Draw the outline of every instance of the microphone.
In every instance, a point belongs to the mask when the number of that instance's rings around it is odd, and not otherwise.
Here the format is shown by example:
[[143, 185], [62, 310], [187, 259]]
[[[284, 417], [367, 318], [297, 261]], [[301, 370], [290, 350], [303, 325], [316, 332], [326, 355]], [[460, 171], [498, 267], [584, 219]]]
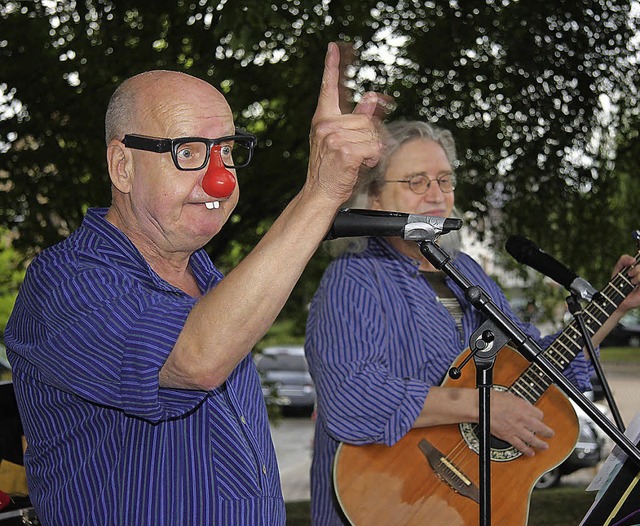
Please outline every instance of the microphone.
[[505, 245], [507, 252], [520, 263], [527, 265], [555, 281], [571, 292], [576, 294], [582, 299], [591, 300], [598, 292], [592, 285], [569, 269], [562, 263], [539, 248], [533, 241], [521, 236], [513, 235], [508, 238]]
[[335, 239], [340, 237], [377, 236], [383, 237], [396, 236], [415, 241], [432, 240], [440, 235], [462, 228], [462, 220], [455, 218], [444, 218], [436, 216], [426, 216], [396, 212], [361, 209], [352, 209], [346, 208], [339, 211], [325, 240]]

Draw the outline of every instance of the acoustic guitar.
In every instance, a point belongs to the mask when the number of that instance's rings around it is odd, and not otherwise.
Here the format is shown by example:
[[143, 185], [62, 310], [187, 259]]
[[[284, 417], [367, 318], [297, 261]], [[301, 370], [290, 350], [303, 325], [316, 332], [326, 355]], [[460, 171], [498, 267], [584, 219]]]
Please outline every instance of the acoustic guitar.
[[[355, 526], [443, 525], [448, 526], [477, 525], [479, 520], [479, 441], [477, 424], [463, 423], [423, 428], [414, 428], [393, 446], [340, 444], [334, 462], [333, 478], [337, 499], [347, 519]], [[491, 436], [491, 522], [499, 526], [527, 525], [530, 494], [536, 481], [545, 473], [561, 463], [572, 451], [577, 441], [579, 428], [575, 412], [569, 400], [537, 365], [529, 362], [510, 346], [506, 346], [498, 353], [493, 374], [494, 389], [508, 390], [540, 408], [544, 413], [544, 422], [556, 431], [555, 436], [547, 441], [550, 447], [545, 451], [537, 451], [535, 457], [526, 457], [508, 443]], [[584, 319], [590, 333], [594, 334], [633, 289], [627, 273], [640, 259], [639, 252], [634, 264], [618, 273], [608, 284], [584, 309]], [[582, 351], [584, 340], [574, 319], [543, 353], [548, 361], [561, 372]], [[447, 378], [442, 386], [476, 388], [475, 364], [471, 360], [462, 371], [462, 377], [454, 381]], [[469, 349], [458, 357], [453, 365], [459, 365], [468, 354]]]

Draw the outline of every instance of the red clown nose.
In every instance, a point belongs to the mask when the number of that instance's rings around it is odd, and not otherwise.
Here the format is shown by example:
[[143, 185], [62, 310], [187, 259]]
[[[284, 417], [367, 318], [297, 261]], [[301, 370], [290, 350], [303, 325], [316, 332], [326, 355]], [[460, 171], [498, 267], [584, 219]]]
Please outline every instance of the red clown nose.
[[225, 199], [231, 196], [236, 186], [236, 179], [233, 173], [226, 169], [223, 162], [220, 153], [223, 146], [217, 145], [212, 146], [210, 162], [207, 170], [203, 178], [202, 185], [205, 192], [210, 196], [219, 199]]

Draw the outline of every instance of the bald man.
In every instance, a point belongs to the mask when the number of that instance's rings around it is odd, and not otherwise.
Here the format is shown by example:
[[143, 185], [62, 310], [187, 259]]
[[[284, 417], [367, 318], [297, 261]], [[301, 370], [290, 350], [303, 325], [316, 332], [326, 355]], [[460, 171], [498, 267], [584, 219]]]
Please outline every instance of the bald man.
[[338, 106], [339, 52], [335, 44], [328, 45], [320, 94], [311, 128], [309, 165], [305, 184], [253, 251], [226, 277], [215, 268], [202, 248], [225, 224], [238, 201], [237, 171], [250, 162], [256, 138], [235, 128], [232, 113], [222, 94], [205, 81], [177, 72], [151, 71], [126, 80], [114, 93], [106, 114], [107, 165], [112, 185], [111, 207], [89, 209], [81, 227], [63, 242], [44, 251], [30, 267], [6, 330], [6, 339], [18, 401], [28, 443], [25, 459], [31, 499], [44, 525], [283, 525], [285, 516], [277, 465], [258, 377], [249, 353], [274, 320], [313, 253], [326, 233], [339, 206], [349, 198], [361, 164], [375, 165], [380, 151], [376, 122], [377, 94], [368, 94], [352, 114], [342, 114]]

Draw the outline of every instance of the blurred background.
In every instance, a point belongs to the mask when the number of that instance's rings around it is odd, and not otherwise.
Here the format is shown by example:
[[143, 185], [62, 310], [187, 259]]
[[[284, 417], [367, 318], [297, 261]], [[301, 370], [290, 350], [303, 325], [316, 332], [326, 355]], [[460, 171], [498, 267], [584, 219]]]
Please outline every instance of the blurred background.
[[[344, 58], [344, 107], [347, 112], [367, 89], [391, 94], [396, 104], [388, 118], [419, 118], [452, 130], [458, 146], [456, 205], [463, 212], [465, 246], [504, 287], [519, 315], [550, 332], [568, 323], [564, 290], [512, 261], [502, 247], [512, 233], [527, 236], [600, 289], [608, 282], [610, 270], [620, 254], [637, 252], [630, 233], [640, 227], [638, 161], [640, 154], [638, 2], [627, 0], [467, 0], [107, 0], [1, 0], [0, 5], [0, 335], [29, 261], [41, 250], [65, 237], [80, 224], [87, 207], [110, 205], [109, 183], [105, 165], [104, 114], [111, 93], [127, 77], [152, 68], [179, 70], [206, 79], [223, 92], [235, 111], [236, 123], [259, 136], [254, 162], [239, 174], [242, 199], [226, 227], [206, 248], [217, 266], [227, 272], [247, 254], [302, 185], [306, 174], [309, 126], [318, 95], [324, 55], [328, 41], [341, 42]], [[311, 420], [313, 387], [308, 381], [300, 354], [308, 303], [330, 258], [324, 250], [318, 251], [272, 329], [256, 348], [256, 355], [271, 354], [273, 363], [302, 370], [273, 373], [264, 361], [265, 395], [276, 421], [305, 428], [296, 443], [308, 453], [309, 428], [298, 423]], [[612, 336], [604, 354], [620, 364], [636, 360], [640, 320], [631, 314]], [[0, 351], [2, 380], [11, 380], [7, 362]], [[304, 400], [302, 414], [292, 414], [295, 400]], [[301, 391], [302, 395], [282, 392], [283, 386]]]
[[[640, 179], [635, 175], [640, 151], [638, 101], [638, 3], [628, 0], [540, 0], [535, 3], [507, 0], [348, 0], [161, 0], [151, 3], [140, 0], [3, 0], [0, 11], [0, 329], [10, 309], [25, 266], [36, 253], [59, 240], [79, 225], [88, 206], [109, 206], [110, 196], [105, 161], [104, 114], [110, 94], [123, 79], [147, 69], [160, 68], [184, 71], [208, 80], [227, 96], [239, 125], [258, 135], [259, 143], [253, 163], [240, 174], [241, 200], [227, 227], [207, 247], [216, 264], [227, 271], [243, 258], [301, 186], [305, 176], [310, 121], [317, 99], [324, 55], [328, 41], [343, 42], [345, 110], [367, 90], [375, 89], [395, 97], [395, 111], [388, 117], [421, 118], [452, 130], [459, 147], [457, 202], [473, 240], [481, 247], [485, 266], [500, 279], [498, 268], [517, 269], [529, 291], [536, 281], [503, 254], [505, 237], [517, 233], [529, 237], [600, 289], [607, 281], [611, 267], [621, 252], [635, 252], [629, 233], [640, 226]], [[329, 256], [319, 250], [265, 343], [302, 338], [307, 305]], [[548, 303], [547, 287], [524, 298], [544, 313], [562, 314]]]

